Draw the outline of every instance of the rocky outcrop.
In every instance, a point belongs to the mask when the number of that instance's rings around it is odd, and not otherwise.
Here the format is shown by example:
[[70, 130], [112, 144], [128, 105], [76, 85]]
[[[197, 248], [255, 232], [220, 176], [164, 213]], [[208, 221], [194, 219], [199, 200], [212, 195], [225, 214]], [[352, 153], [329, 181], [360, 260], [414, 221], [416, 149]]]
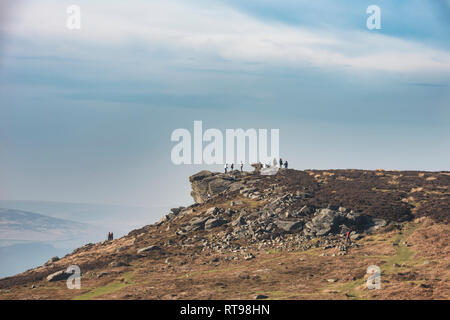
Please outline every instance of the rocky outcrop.
[[[225, 210], [214, 207], [210, 207], [203, 213], [193, 218], [184, 227], [181, 233], [202, 230], [209, 230], [226, 225], [228, 233], [228, 239], [241, 239], [245, 238], [260, 239], [271, 238], [284, 234], [297, 234], [308, 237], [325, 237], [329, 235], [344, 235], [350, 231], [355, 238], [364, 232], [373, 232], [386, 225], [386, 220], [374, 218], [366, 214], [330, 204], [325, 208], [317, 208], [312, 205], [306, 205], [313, 195], [301, 189], [294, 192], [287, 192], [285, 186], [276, 184], [271, 185], [262, 189], [258, 182], [259, 175], [254, 175], [255, 179], [243, 179], [245, 175], [235, 171], [225, 174], [202, 171], [190, 177], [192, 188], [192, 195], [196, 203], [204, 203], [213, 197], [238, 191], [240, 195], [252, 200], [261, 201], [258, 209], [243, 209], [236, 215], [232, 217], [233, 212], [226, 213]], [[243, 201], [231, 201], [232, 205], [239, 203], [243, 204]]]
[[204, 170], [194, 175], [189, 178], [191, 185], [191, 195], [196, 203], [202, 203], [226, 190], [230, 188], [232, 192], [243, 188], [243, 185], [239, 183], [235, 183], [237, 179], [236, 179], [235, 175], [241, 175], [241, 173], [237, 170], [227, 174], [213, 173], [209, 171]]
[[373, 232], [386, 225], [386, 221], [382, 219], [377, 219], [370, 216], [359, 213], [356, 213], [352, 211], [348, 212], [345, 208], [340, 208], [340, 211], [333, 210], [328, 208], [317, 210], [311, 221], [307, 222], [304, 230], [306, 235], [321, 237], [330, 234], [344, 234], [348, 231], [365, 232]]

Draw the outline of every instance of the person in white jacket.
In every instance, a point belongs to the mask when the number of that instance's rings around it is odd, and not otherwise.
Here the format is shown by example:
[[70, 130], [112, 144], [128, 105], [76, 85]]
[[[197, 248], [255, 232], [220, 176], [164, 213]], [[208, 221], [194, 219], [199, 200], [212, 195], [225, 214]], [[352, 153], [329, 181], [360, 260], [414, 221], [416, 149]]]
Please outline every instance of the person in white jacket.
[[228, 166], [227, 162], [224, 166], [224, 172], [227, 173], [228, 167]]

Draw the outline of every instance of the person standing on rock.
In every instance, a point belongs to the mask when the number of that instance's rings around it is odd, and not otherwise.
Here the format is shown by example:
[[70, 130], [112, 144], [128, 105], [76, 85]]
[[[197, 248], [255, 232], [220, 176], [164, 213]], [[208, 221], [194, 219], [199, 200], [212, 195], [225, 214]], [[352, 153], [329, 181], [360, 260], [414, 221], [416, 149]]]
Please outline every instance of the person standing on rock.
[[224, 166], [224, 172], [227, 173], [228, 167], [228, 166], [227, 162]]
[[279, 161], [280, 167], [281, 169], [283, 165], [283, 163], [282, 158], [281, 157]]
[[284, 166], [285, 169], [289, 168], [288, 167], [288, 163], [289, 162], [285, 161]]
[[243, 163], [241, 160], [240, 167], [240, 171], [243, 172]]
[[230, 167], [232, 172], [234, 169], [234, 164], [232, 163]]

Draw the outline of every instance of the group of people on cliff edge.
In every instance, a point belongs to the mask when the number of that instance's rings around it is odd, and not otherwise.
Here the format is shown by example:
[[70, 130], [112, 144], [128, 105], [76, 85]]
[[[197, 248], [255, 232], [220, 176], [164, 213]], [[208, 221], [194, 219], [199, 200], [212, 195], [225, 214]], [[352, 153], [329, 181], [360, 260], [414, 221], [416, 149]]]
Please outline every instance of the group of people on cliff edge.
[[[283, 165], [286, 170], [288, 167], [288, 161], [284, 161], [284, 163], [281, 157], [279, 160], [279, 168], [283, 168]], [[229, 166], [228, 163], [225, 163], [224, 166], [224, 173], [227, 173], [229, 167], [232, 172], [234, 169], [234, 164], [232, 163], [230, 164], [230, 168]], [[243, 167], [244, 165], [242, 161], [240, 163], [240, 171], [243, 172]], [[273, 166], [275, 167], [277, 166], [277, 162], [275, 158], [274, 158], [273, 162]], [[266, 164], [263, 166], [267, 168], [270, 167], [270, 164]]]
[[[228, 171], [228, 163], [225, 163], [224, 168], [224, 172], [227, 173]], [[240, 163], [240, 171], [243, 172], [243, 167], [244, 165], [242, 161]], [[230, 166], [231, 171], [235, 170], [234, 169], [234, 165], [233, 162]]]

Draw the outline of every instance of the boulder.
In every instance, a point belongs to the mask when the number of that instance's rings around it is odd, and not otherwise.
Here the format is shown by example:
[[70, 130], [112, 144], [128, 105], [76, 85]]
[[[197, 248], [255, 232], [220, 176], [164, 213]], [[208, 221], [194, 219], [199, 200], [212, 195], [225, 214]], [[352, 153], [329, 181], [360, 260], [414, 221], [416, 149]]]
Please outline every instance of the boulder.
[[43, 265], [47, 266], [53, 264], [53, 263], [58, 261], [61, 259], [57, 256], [51, 258]]
[[220, 209], [217, 207], [212, 207], [208, 209], [207, 208], [206, 215], [211, 216], [213, 216], [219, 213]]
[[348, 231], [352, 231], [360, 233], [363, 232], [373, 232], [383, 227], [388, 223], [384, 220], [375, 218], [358, 212], [350, 211], [349, 213], [347, 209], [341, 208], [341, 210], [337, 211], [328, 208], [317, 210], [312, 220], [305, 224], [305, 235], [320, 236], [324, 236], [331, 233], [335, 234], [340, 233], [344, 234]]
[[238, 226], [245, 225], [246, 223], [245, 219], [241, 216], [239, 216], [239, 217], [234, 220], [233, 219], [232, 225], [233, 227]]
[[259, 173], [263, 167], [262, 163], [252, 163], [251, 166], [255, 169], [254, 171], [255, 173]]
[[288, 221], [278, 220], [274, 222], [276, 223], [275, 224], [278, 228], [283, 230], [287, 232], [291, 232], [300, 231], [303, 229], [303, 225], [304, 225], [302, 221]]
[[298, 211], [298, 215], [300, 216], [309, 215], [313, 213], [315, 212], [313, 211], [315, 211], [313, 207], [305, 205], [306, 206], [304, 206]]
[[110, 267], [113, 268], [124, 266], [128, 266], [129, 265], [125, 262], [121, 261], [114, 261], [110, 263]]
[[237, 182], [230, 184], [228, 188], [228, 191], [231, 192], [237, 191], [243, 189], [245, 186], [242, 184], [238, 182]]
[[152, 246], [145, 247], [138, 250], [137, 251], [138, 254], [144, 253], [146, 252], [157, 251], [161, 250], [161, 248], [155, 245], [150, 245]]
[[376, 218], [366, 215], [360, 213], [350, 212], [345, 215], [345, 217], [348, 225], [352, 227], [352, 229], [360, 231], [373, 232], [378, 230], [383, 227], [387, 225], [387, 221], [383, 219]]
[[338, 213], [332, 210], [327, 208], [328, 209], [320, 209], [315, 215], [312, 220], [305, 224], [306, 230], [305, 234], [309, 235], [320, 236], [324, 236], [334, 231], [335, 231], [341, 217]]
[[244, 256], [244, 260], [251, 260], [255, 258], [256, 258], [254, 254], [250, 253], [249, 253]]
[[210, 229], [221, 226], [222, 225], [229, 222], [223, 219], [217, 218], [213, 218], [208, 220], [205, 223], [205, 229]]
[[97, 276], [97, 278], [99, 278], [109, 275], [109, 273], [107, 272], [100, 272]]
[[367, 229], [367, 232], [373, 232], [377, 231], [381, 228], [387, 225], [387, 221], [383, 219], [373, 218], [371, 219], [371, 223]]
[[170, 209], [170, 210], [175, 216], [179, 214], [184, 208], [185, 210], [185, 207], [181, 206], [179, 207]]
[[47, 278], [46, 278], [48, 282], [52, 282], [64, 280], [67, 280], [73, 273], [66, 272], [66, 270], [63, 270], [56, 272], [47, 276]]
[[168, 215], [164, 215], [160, 220], [155, 223], [155, 225], [159, 226], [162, 225], [162, 224], [170, 219], [170, 216]]
[[195, 217], [189, 221], [189, 225], [184, 228], [188, 231], [192, 231], [201, 230], [204, 228], [205, 222], [210, 218], [208, 217]]

